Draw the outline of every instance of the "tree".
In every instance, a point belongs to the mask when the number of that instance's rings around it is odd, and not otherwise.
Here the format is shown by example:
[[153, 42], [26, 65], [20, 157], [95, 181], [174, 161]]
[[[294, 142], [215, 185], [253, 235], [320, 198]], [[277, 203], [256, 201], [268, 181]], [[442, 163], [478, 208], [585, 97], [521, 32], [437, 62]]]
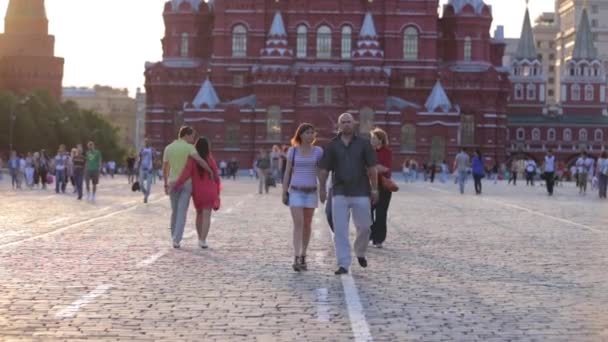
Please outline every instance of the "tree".
[[76, 103], [70, 101], [62, 103], [57, 101], [45, 92], [34, 92], [28, 95], [19, 97], [9, 92], [0, 92], [0, 150], [6, 157], [11, 141], [11, 125], [13, 129], [12, 142], [14, 149], [21, 153], [37, 151], [44, 149], [54, 154], [60, 144], [65, 144], [69, 149], [79, 144], [85, 145], [91, 139], [102, 152], [105, 160], [122, 160], [125, 154], [118, 144], [117, 128], [112, 125], [96, 112], [79, 108]]

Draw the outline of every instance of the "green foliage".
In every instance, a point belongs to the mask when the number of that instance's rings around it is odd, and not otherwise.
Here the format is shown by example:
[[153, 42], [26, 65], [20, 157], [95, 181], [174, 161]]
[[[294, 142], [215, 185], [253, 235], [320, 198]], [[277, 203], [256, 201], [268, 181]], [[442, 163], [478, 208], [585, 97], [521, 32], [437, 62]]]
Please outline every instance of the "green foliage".
[[92, 140], [101, 151], [105, 160], [123, 160], [125, 153], [118, 145], [118, 129], [114, 127], [100, 115], [92, 111], [79, 108], [76, 103], [70, 101], [61, 103], [54, 99], [47, 92], [36, 92], [23, 97], [17, 97], [12, 93], [0, 92], [0, 154], [7, 156], [10, 143], [11, 113], [14, 113], [13, 132], [13, 148], [20, 153], [45, 149], [53, 155], [60, 144], [65, 144], [69, 149], [79, 144], [85, 146], [88, 141]]

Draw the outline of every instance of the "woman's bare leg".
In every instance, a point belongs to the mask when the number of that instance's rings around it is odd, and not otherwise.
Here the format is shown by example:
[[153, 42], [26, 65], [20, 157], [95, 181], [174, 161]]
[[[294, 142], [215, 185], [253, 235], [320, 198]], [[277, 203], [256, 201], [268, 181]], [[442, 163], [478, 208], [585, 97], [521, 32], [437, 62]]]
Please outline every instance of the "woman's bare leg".
[[206, 241], [210, 230], [211, 218], [211, 214], [212, 210], [210, 209], [203, 209], [202, 214], [202, 229], [200, 234], [201, 238], [201, 240]]
[[302, 242], [302, 248], [301, 255], [305, 256], [307, 254], [307, 250], [309, 243], [311, 239], [312, 227], [312, 221], [314, 216], [315, 208], [303, 208], [303, 219]]
[[204, 240], [202, 236], [203, 226], [203, 211], [201, 210], [197, 210], [196, 219], [196, 229], [199, 241]]

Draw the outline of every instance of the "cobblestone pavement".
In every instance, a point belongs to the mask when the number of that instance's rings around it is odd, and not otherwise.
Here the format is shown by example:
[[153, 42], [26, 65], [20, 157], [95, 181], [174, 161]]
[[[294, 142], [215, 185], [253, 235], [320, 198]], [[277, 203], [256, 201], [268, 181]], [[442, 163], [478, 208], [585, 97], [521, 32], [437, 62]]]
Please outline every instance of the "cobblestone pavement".
[[579, 196], [571, 183], [556, 189], [556, 196], [548, 198], [541, 188], [484, 183], [484, 196], [474, 196], [471, 183], [465, 196], [458, 194], [455, 184], [407, 184], [392, 199], [388, 240], [384, 249], [370, 249], [368, 269], [353, 266], [350, 276], [334, 276], [335, 261], [330, 234], [321, 211], [315, 218], [308, 273], [296, 274], [291, 269], [291, 226], [287, 209], [281, 205], [277, 188], [269, 196], [255, 194], [256, 184], [250, 179], [225, 182], [222, 208], [214, 217], [207, 251], [197, 248], [193, 230], [194, 211], [189, 212], [188, 235], [180, 250], [171, 249], [168, 230], [169, 202], [157, 186], [149, 204], [143, 204], [140, 194], [131, 193], [123, 179], [103, 179], [96, 204], [76, 201], [73, 196], [37, 191], [10, 192], [5, 181], [0, 184], [0, 341], [108, 340], [237, 341], [608, 341], [608, 218], [606, 202], [598, 200], [596, 195]]

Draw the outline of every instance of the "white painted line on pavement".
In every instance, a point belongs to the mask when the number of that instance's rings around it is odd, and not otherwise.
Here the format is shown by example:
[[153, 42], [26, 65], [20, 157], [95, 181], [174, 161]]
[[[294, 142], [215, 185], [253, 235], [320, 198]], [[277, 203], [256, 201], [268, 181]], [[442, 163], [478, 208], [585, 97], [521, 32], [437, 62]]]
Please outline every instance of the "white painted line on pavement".
[[[97, 221], [130, 211], [136, 209], [138, 205], [134, 205], [134, 206], [116, 211], [100, 216], [95, 217], [80, 222], [74, 223], [52, 231], [42, 234], [21, 240], [8, 243], [0, 245], [0, 249], [2, 249], [18, 245], [23, 243], [40, 239], [49, 236], [55, 235], [63, 232], [70, 229]], [[162, 200], [162, 198], [155, 201], [154, 202]]]
[[55, 316], [57, 318], [73, 318], [80, 309], [90, 303], [98, 297], [102, 295], [109, 290], [113, 286], [108, 284], [98, 285], [96, 289], [85, 295], [80, 298], [67, 307], [58, 312]]
[[[531, 214], [554, 220], [560, 222], [579, 227], [595, 232], [600, 233], [604, 233], [608, 232], [582, 224], [573, 221], [558, 217], [547, 214], [517, 205], [502, 201], [487, 198], [483, 198], [483, 200], [501, 205], [507, 207], [524, 211]], [[434, 191], [451, 194], [450, 192], [432, 187], [428, 188]]]
[[330, 322], [329, 312], [328, 293], [328, 288], [316, 288], [317, 306], [317, 320], [320, 322]]
[[353, 277], [349, 274], [341, 275], [342, 286], [343, 284], [345, 298], [354, 338], [356, 342], [373, 341], [363, 310], [358, 292]]
[[165, 250], [160, 252], [159, 252], [143, 260], [136, 265], [137, 268], [141, 268], [146, 267], [154, 263], [159, 259], [168, 253], [169, 250]]
[[52, 225], [69, 220], [72, 217], [61, 217], [63, 218], [59, 218], [48, 222], [47, 224]]

